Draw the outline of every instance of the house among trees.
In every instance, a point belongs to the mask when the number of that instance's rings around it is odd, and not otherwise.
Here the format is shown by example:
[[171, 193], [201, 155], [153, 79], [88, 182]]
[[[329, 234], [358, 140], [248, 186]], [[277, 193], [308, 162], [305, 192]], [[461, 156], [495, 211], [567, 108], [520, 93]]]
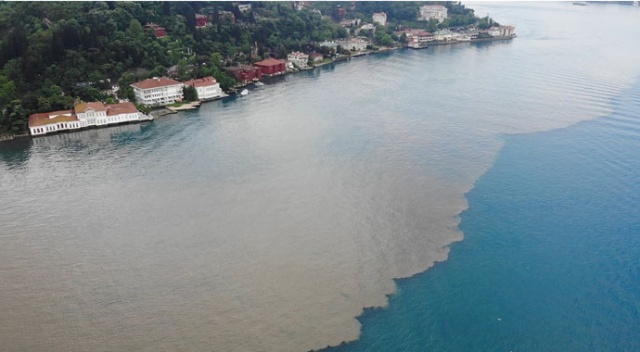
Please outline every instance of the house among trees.
[[206, 27], [208, 18], [207, 17], [206, 15], [199, 14], [195, 14], [196, 24], [196, 28], [202, 28]]
[[260, 69], [263, 75], [278, 75], [286, 73], [286, 61], [272, 58], [267, 58], [269, 59], [263, 60], [253, 64]]
[[252, 7], [253, 6], [249, 3], [243, 3], [238, 5], [238, 10], [244, 14], [245, 14], [251, 11]]
[[147, 107], [162, 106], [174, 103], [183, 99], [183, 94], [182, 89], [184, 85], [182, 83], [166, 77], [161, 77], [159, 78], [153, 78], [130, 84], [134, 91], [135, 98], [138, 103]]
[[96, 126], [96, 127], [131, 122], [138, 122], [146, 119], [144, 115], [136, 108], [134, 104], [129, 102], [106, 105], [100, 102], [83, 102], [75, 105], [73, 110], [66, 110], [32, 114], [28, 119], [28, 127], [31, 135], [35, 136]]
[[387, 21], [387, 16], [385, 12], [381, 12], [379, 13], [373, 13], [372, 18], [373, 22], [383, 26], [385, 26]]
[[421, 7], [420, 8], [420, 15], [419, 20], [426, 20], [435, 19], [441, 22], [447, 18], [448, 10], [445, 6], [441, 5], [426, 5]]
[[190, 86], [195, 88], [198, 96], [198, 100], [210, 100], [218, 98], [223, 96], [224, 94], [219, 84], [214, 77], [211, 76], [198, 79], [194, 79], [183, 82], [185, 86]]
[[156, 37], [157, 38], [162, 38], [167, 36], [166, 30], [165, 28], [153, 23], [148, 23], [144, 26], [145, 30], [153, 30]]
[[344, 40], [337, 41], [337, 43], [347, 50], [357, 51], [361, 51], [366, 49], [366, 47], [371, 44], [366, 40], [362, 38], [358, 37], [354, 37], [356, 38], [351, 38]]

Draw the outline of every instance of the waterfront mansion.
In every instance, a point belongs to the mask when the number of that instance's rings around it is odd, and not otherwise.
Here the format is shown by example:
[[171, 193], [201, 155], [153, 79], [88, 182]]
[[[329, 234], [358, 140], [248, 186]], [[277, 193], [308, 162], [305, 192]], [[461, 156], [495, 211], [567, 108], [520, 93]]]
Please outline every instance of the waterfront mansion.
[[183, 100], [183, 86], [192, 86], [196, 89], [199, 100], [213, 100], [225, 96], [219, 84], [213, 76], [207, 77], [181, 82], [165, 77], [156, 77], [130, 84], [134, 91], [135, 98], [138, 103], [147, 107], [153, 107], [169, 105]]
[[134, 104], [129, 102], [113, 104], [104, 104], [100, 102], [84, 102], [76, 104], [72, 110], [68, 110], [31, 114], [28, 120], [28, 125], [30, 133], [34, 136], [63, 131], [74, 130], [95, 126], [97, 127], [130, 122], [136, 122], [147, 120], [147, 116], [138, 111]]
[[184, 84], [166, 77], [161, 77], [159, 78], [152, 78], [131, 84], [134, 91], [135, 98], [138, 103], [148, 107], [162, 106], [171, 104], [183, 100], [183, 88]]

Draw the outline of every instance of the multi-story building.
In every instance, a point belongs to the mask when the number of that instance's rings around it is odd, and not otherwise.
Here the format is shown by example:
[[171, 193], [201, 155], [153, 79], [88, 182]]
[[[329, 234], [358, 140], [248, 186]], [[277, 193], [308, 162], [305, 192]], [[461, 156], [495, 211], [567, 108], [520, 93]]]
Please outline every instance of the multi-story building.
[[446, 7], [441, 5], [426, 5], [421, 7], [420, 8], [420, 13], [419, 20], [426, 20], [435, 19], [441, 22], [447, 18], [448, 11]]
[[374, 23], [377, 23], [383, 26], [386, 26], [387, 16], [385, 12], [380, 12], [382, 13], [373, 13], [372, 17]]
[[136, 122], [151, 119], [138, 111], [134, 104], [130, 102], [106, 105], [100, 102], [83, 102], [75, 105], [74, 110], [69, 110], [39, 113], [30, 115], [28, 121], [28, 127], [32, 136], [49, 134], [56, 132], [74, 130], [95, 126], [103, 126], [131, 122]]
[[298, 51], [291, 53], [287, 55], [287, 61], [291, 63], [296, 67], [300, 69], [303, 69], [308, 67], [309, 55], [306, 54]]
[[135, 98], [138, 103], [148, 107], [161, 106], [174, 103], [183, 99], [183, 83], [164, 77], [152, 78], [131, 84], [134, 90]]
[[369, 43], [368, 41], [362, 38], [356, 37], [355, 38], [351, 38], [346, 40], [337, 41], [337, 43], [343, 47], [344, 49], [352, 51], [360, 51], [365, 50]]
[[511, 26], [499, 26], [499, 36], [506, 37], [514, 37], [515, 35], [515, 27]]
[[253, 64], [260, 69], [263, 75], [275, 75], [284, 74], [286, 70], [286, 61], [272, 58], [267, 58], [269, 59], [263, 60]]
[[225, 71], [236, 78], [238, 82], [245, 84], [258, 80], [262, 79], [262, 71], [258, 68], [254, 66], [248, 65], [237, 65], [239, 66], [226, 67]]
[[184, 85], [191, 86], [195, 88], [197, 92], [199, 100], [210, 100], [218, 98], [223, 96], [224, 94], [219, 84], [214, 77], [209, 76], [203, 78], [190, 80], [184, 82]]
[[432, 33], [422, 30], [415, 31], [408, 31], [404, 33], [407, 35], [408, 43], [408, 47], [415, 49], [425, 48], [428, 47], [428, 43], [435, 40], [434, 36]]

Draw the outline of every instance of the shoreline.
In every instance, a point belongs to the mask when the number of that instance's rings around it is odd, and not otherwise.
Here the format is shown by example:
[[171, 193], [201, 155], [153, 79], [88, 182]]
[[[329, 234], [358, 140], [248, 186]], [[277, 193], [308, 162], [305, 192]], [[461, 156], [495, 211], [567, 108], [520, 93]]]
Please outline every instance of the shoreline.
[[[426, 47], [414, 48], [404, 45], [388, 47], [382, 47], [378, 50], [370, 50], [359, 52], [355, 54], [347, 56], [342, 56], [338, 58], [334, 58], [329, 61], [317, 64], [305, 69], [291, 71], [287, 71], [281, 74], [266, 76], [269, 77], [279, 77], [302, 72], [311, 71], [324, 66], [340, 62], [350, 61], [354, 58], [391, 52], [407, 48], [416, 50], [419, 49], [428, 49], [431, 45], [435, 46], [461, 44], [479, 42], [512, 40], [518, 36], [512, 37], [497, 37], [476, 39], [469, 41], [457, 41], [453, 42], [429, 43]], [[132, 121], [128, 123], [137, 123], [149, 121], [168, 115], [175, 114], [181, 111], [193, 110], [198, 108], [201, 104], [219, 100], [233, 95], [225, 92], [224, 95], [213, 99], [202, 100], [186, 103], [176, 107], [168, 106], [162, 106], [150, 111], [147, 119], [139, 121]], [[13, 140], [17, 138], [31, 138], [39, 136], [33, 136], [27, 133], [12, 135], [0, 135], [0, 143]], [[232, 88], [232, 93], [239, 91], [241, 88], [245, 88], [255, 84], [255, 82], [239, 85]], [[105, 125], [103, 126], [98, 126], [98, 128], [107, 128], [114, 125]]]

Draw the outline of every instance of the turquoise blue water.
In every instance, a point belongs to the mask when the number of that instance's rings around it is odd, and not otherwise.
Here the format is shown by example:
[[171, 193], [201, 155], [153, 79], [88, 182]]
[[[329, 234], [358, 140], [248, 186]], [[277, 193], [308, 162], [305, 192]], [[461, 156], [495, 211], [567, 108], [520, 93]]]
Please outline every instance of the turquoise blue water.
[[462, 214], [461, 228], [465, 234], [464, 241], [454, 244], [448, 261], [438, 264], [431, 270], [398, 282], [398, 293], [390, 297], [388, 308], [368, 310], [359, 319], [363, 326], [360, 340], [328, 351], [640, 351], [640, 84], [612, 101], [614, 112], [610, 116], [549, 132], [509, 136], [495, 163], [468, 194], [469, 209]]

